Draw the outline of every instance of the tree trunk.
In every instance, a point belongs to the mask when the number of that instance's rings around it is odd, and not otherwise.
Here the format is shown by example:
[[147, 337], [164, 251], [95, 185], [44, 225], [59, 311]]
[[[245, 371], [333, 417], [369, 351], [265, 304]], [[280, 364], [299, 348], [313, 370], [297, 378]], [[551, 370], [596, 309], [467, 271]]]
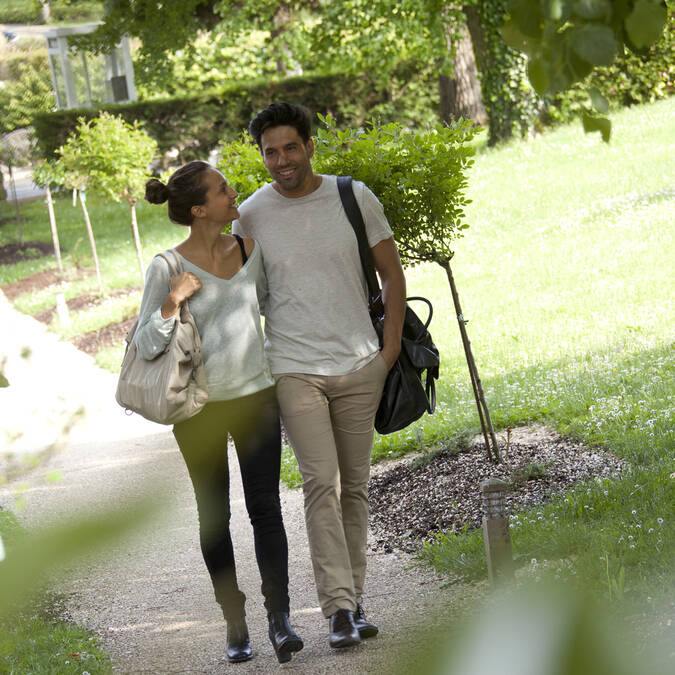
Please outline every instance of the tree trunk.
[[80, 202], [82, 207], [87, 231], [94, 261], [100, 294], [103, 295], [103, 288], [102, 281], [94, 236], [90, 221], [89, 215], [86, 206], [86, 199], [82, 190], [79, 191]]
[[488, 458], [496, 463], [501, 461], [499, 450], [488, 407], [484, 395], [481, 381], [479, 377], [465, 325], [467, 321], [463, 316], [458, 294], [449, 262], [442, 265], [446, 272], [450, 286], [462, 341], [469, 370], [473, 392], [476, 401], [481, 428]]
[[509, 138], [515, 134], [524, 135], [531, 130], [538, 112], [539, 103], [527, 80], [525, 57], [505, 44], [501, 35], [501, 29], [508, 10], [508, 0], [479, 0], [472, 5], [463, 7], [463, 11], [467, 18], [467, 24], [472, 40], [475, 58], [480, 74], [481, 92], [488, 119], [488, 146]]
[[11, 163], [8, 163], [8, 167], [10, 179], [10, 184], [12, 189], [13, 197], [15, 208], [15, 213], [18, 231], [19, 242], [20, 246], [24, 246], [24, 238], [23, 233], [22, 222], [16, 189], [12, 165]]
[[45, 199], [47, 206], [49, 216], [50, 226], [52, 234], [53, 244], [59, 272], [61, 275], [63, 272], [63, 267], [61, 257], [59, 239], [56, 224], [51, 191], [48, 184], [46, 187], [46, 197]]
[[141, 287], [143, 287], [145, 274], [143, 262], [141, 244], [137, 222], [135, 207], [135, 201], [130, 201], [131, 219], [131, 228], [137, 254], [141, 279]]
[[480, 85], [478, 79], [478, 74], [469, 31], [466, 25], [460, 27], [459, 34], [453, 38], [458, 40], [453, 61], [453, 75], [439, 75], [440, 104], [441, 120], [448, 123], [461, 117], [472, 120], [478, 124], [484, 125], [488, 119], [482, 103]]
[[275, 13], [272, 20], [272, 27], [270, 31], [270, 40], [273, 46], [273, 51], [276, 55], [276, 68], [278, 77], [285, 76], [288, 69], [287, 59], [291, 56], [287, 46], [282, 39], [284, 33], [292, 23], [293, 19], [292, 8], [289, 3], [285, 2], [280, 4]]
[[41, 0], [41, 18], [43, 23], [49, 23], [51, 18], [51, 0]]
[[469, 31], [475, 62], [480, 73], [485, 69], [485, 52], [486, 54], [484, 35], [480, 20], [477, 6], [475, 4], [462, 7], [466, 18], [467, 29]]

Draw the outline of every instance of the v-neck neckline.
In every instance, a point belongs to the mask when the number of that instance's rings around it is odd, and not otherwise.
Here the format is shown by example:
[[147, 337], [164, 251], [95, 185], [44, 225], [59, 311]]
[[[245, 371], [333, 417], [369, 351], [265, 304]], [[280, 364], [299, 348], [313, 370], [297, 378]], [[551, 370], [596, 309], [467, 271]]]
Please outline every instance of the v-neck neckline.
[[178, 251], [176, 251], [185, 263], [186, 262], [203, 273], [217, 280], [229, 282], [235, 279], [247, 266], [257, 248], [257, 242], [248, 257], [247, 255], [247, 260], [241, 266], [231, 277], [227, 278], [221, 277], [210, 272], [195, 264]]

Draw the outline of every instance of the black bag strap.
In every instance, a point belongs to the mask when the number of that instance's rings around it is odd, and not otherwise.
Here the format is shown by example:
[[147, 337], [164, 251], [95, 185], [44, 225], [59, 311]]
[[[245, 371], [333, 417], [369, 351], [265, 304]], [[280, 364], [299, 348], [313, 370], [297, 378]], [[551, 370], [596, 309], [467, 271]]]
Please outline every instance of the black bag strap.
[[237, 234], [233, 234], [233, 235], [236, 239], [241, 251], [242, 259], [242, 265], [245, 265], [248, 259], [248, 257], [246, 253], [245, 246], [243, 240], [241, 236]]
[[357, 238], [360, 258], [368, 286], [371, 304], [381, 293], [375, 270], [372, 254], [367, 238], [362, 214], [354, 194], [351, 176], [337, 176], [337, 186], [343, 207]]

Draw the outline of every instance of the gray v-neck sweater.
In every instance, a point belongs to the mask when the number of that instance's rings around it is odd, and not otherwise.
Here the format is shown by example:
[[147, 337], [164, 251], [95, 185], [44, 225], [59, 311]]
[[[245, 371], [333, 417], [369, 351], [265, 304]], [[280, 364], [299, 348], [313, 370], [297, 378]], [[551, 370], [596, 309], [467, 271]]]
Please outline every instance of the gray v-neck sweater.
[[[199, 331], [201, 339], [210, 401], [228, 400], [252, 394], [274, 385], [264, 352], [259, 303], [267, 293], [260, 248], [257, 242], [245, 265], [230, 279], [219, 278], [198, 267], [179, 255], [185, 271], [195, 274], [203, 286], [189, 300], [189, 306]], [[175, 315], [165, 319], [161, 317], [161, 307], [170, 291], [169, 268], [164, 258], [155, 257], [148, 267], [143, 297], [139, 314], [139, 325], [134, 338], [140, 357], [151, 360], [162, 352], [169, 343], [175, 323]]]

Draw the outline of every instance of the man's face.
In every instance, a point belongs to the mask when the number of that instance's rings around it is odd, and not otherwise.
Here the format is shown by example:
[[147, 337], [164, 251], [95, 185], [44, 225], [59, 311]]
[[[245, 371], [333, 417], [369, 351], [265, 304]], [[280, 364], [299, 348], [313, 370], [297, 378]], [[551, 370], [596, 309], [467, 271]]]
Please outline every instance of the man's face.
[[264, 164], [277, 185], [278, 190], [285, 196], [298, 197], [309, 193], [314, 189], [313, 180], [313, 174], [310, 160], [314, 152], [314, 145], [311, 139], [305, 144], [295, 128], [291, 126], [277, 126], [264, 131], [261, 137], [261, 150]]

